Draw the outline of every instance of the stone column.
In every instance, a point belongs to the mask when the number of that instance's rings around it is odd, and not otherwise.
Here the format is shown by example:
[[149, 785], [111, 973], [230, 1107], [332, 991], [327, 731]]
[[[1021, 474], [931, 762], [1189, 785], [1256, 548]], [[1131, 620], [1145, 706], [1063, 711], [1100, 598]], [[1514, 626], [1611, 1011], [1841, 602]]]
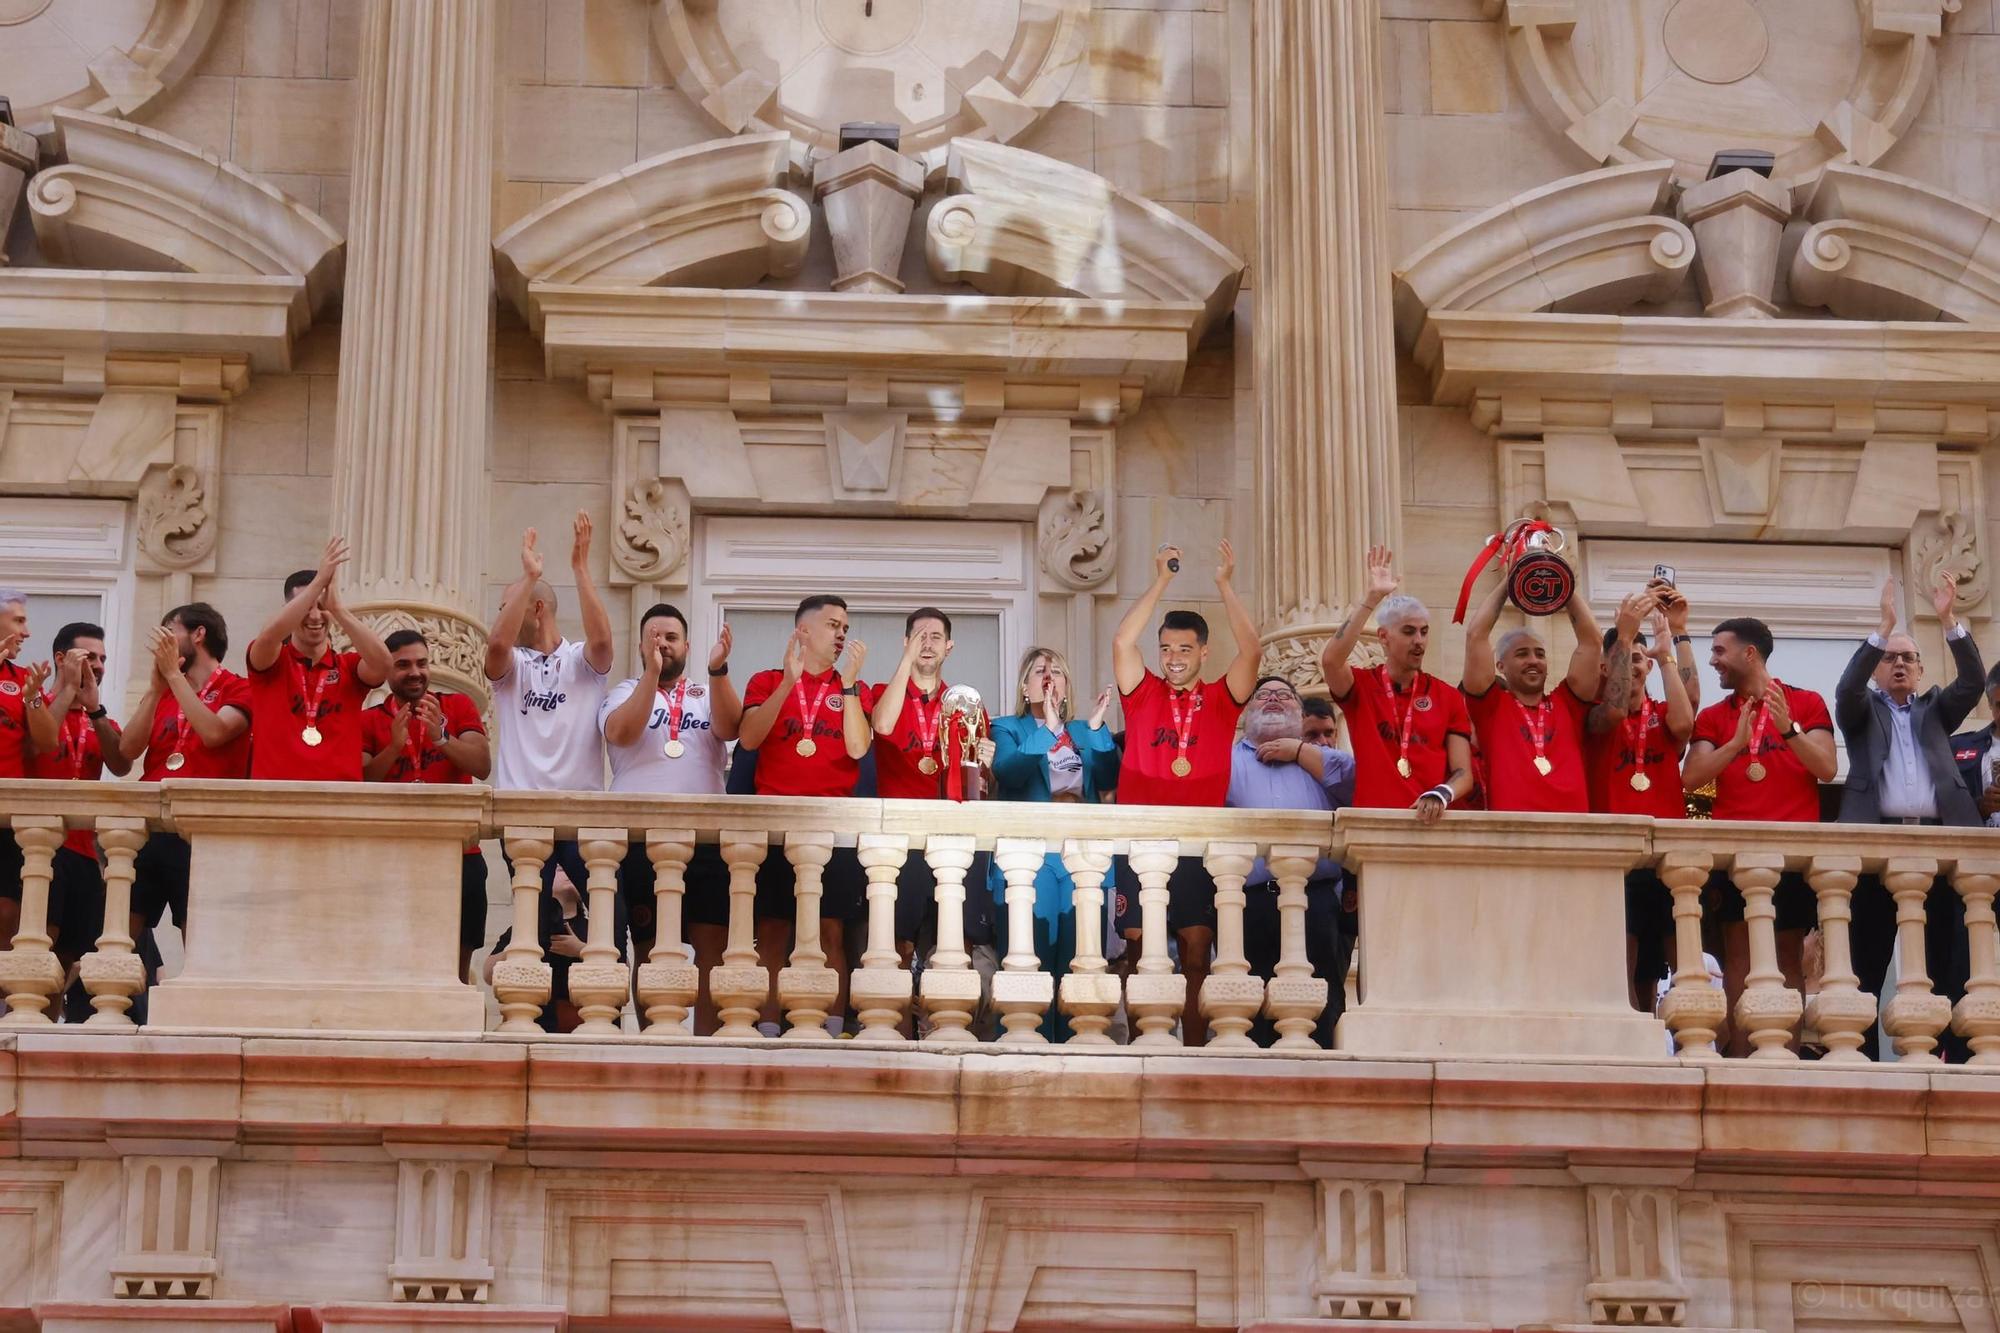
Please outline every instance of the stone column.
[[1257, 442], [1258, 612], [1265, 634], [1265, 669], [1321, 690], [1317, 653], [1344, 606], [1359, 592], [1367, 546], [1399, 543], [1400, 483], [1381, 100], [1377, 60], [1379, 0], [1345, 0], [1338, 4], [1299, 4], [1294, 0], [1253, 0], [1253, 91], [1257, 228], [1253, 298]]
[[481, 598], [491, 290], [490, 214], [497, 7], [486, 0], [374, 0], [363, 32], [335, 428], [333, 529], [349, 538], [354, 554], [343, 585], [349, 603], [381, 628], [419, 628], [430, 638], [433, 675], [484, 700]]

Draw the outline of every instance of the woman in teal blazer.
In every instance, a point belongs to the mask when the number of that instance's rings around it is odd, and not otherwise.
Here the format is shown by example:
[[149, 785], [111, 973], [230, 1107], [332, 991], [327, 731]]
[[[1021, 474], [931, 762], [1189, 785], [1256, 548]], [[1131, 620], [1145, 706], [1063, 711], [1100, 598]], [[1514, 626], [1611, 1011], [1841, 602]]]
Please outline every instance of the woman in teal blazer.
[[[1065, 657], [1055, 649], [1035, 647], [1025, 655], [1020, 672], [1017, 713], [993, 718], [994, 772], [999, 800], [1098, 803], [1101, 792], [1116, 789], [1120, 755], [1104, 719], [1114, 695], [1109, 687], [1101, 693], [1088, 722], [1072, 718], [1071, 677]], [[1035, 882], [1035, 950], [1044, 968], [1059, 978], [1067, 973], [1075, 952], [1074, 884], [1058, 853], [1050, 852]], [[1067, 1041], [1071, 1028], [1058, 1009], [1052, 1005], [1041, 1029], [1051, 1041]], [[1006, 953], [1006, 913], [1000, 913], [1000, 952]], [[1005, 900], [997, 866], [992, 871], [996, 897]]]

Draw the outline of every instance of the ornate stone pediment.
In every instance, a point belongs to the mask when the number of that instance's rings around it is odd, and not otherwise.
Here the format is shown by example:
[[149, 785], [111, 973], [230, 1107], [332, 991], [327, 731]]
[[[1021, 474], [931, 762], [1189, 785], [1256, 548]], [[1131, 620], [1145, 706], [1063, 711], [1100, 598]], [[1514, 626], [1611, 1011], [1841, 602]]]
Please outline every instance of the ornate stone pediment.
[[102, 0], [13, 0], [0, 6], [0, 84], [11, 96], [17, 125], [38, 136], [52, 133], [52, 115], [60, 109], [79, 109], [102, 115], [131, 115], [185, 78], [204, 50], [224, 8], [224, 0], [142, 0], [138, 3], [106, 3]]
[[1827, 167], [1802, 212], [1814, 224], [1801, 239], [1789, 273], [1793, 298], [1804, 305], [1823, 306], [1846, 318], [1897, 320], [1945, 319], [1990, 325], [2000, 321], [2000, 218], [1967, 200], [1907, 178], [1852, 165], [1836, 164]]

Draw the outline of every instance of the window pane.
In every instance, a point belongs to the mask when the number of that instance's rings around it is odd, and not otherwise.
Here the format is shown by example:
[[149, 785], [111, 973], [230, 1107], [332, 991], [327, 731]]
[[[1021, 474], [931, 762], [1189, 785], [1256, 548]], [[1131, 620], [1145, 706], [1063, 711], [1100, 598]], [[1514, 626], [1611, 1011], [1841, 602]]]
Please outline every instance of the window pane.
[[76, 622], [103, 625], [103, 597], [93, 593], [40, 593], [29, 587], [22, 590], [28, 592], [29, 637], [15, 660], [23, 664], [46, 661], [52, 657], [52, 642], [57, 632], [66, 624]]

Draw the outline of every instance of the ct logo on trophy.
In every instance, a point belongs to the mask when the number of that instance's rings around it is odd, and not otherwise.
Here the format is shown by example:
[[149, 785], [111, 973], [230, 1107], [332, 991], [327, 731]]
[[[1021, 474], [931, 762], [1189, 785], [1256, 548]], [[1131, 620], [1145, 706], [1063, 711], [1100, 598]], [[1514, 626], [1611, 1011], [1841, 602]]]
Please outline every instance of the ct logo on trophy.
[[1565, 608], [1575, 592], [1575, 572], [1562, 555], [1568, 544], [1565, 533], [1540, 519], [1521, 519], [1489, 539], [1465, 577], [1452, 621], [1463, 624], [1472, 590], [1480, 574], [1493, 559], [1500, 558], [1507, 571], [1509, 599], [1530, 617], [1552, 616]]

